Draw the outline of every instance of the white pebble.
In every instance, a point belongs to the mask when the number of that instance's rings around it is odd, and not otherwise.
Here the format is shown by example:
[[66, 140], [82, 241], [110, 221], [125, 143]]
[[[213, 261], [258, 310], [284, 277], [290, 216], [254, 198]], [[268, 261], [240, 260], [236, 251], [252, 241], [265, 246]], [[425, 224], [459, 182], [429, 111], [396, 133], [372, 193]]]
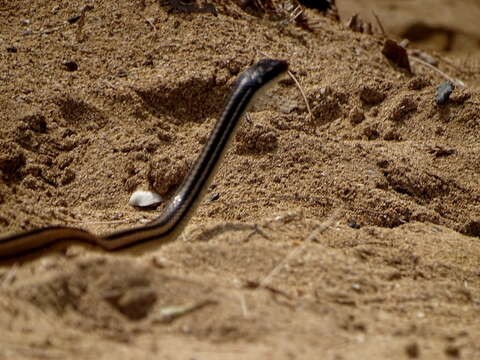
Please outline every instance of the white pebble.
[[157, 193], [150, 191], [138, 190], [131, 194], [128, 204], [137, 207], [153, 207], [159, 205], [163, 200], [161, 196]]

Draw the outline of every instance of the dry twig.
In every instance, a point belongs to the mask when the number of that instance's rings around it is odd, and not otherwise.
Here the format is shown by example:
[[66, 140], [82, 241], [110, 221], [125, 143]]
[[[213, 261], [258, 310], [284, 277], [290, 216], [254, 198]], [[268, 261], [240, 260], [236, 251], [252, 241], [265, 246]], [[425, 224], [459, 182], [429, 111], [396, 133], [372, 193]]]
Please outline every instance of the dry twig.
[[240, 303], [242, 311], [242, 314], [244, 318], [248, 318], [248, 311], [245, 294], [240, 294]]
[[384, 37], [388, 37], [387, 36], [386, 32], [378, 16], [373, 9], [372, 11], [371, 9], [372, 14], [376, 20], [377, 23]]
[[291, 13], [289, 13], [288, 19], [284, 20], [279, 23], [278, 22], [278, 26], [284, 26], [289, 24], [295, 21], [303, 12], [304, 11], [301, 5], [299, 4], [293, 9]]
[[307, 110], [310, 116], [310, 119], [313, 119], [313, 114], [312, 114], [310, 106], [305, 94], [300, 84], [291, 71], [286, 71], [295, 83], [299, 90], [303, 98], [307, 108]]
[[154, 321], [162, 323], [168, 323], [172, 321], [177, 318], [209, 305], [216, 305], [218, 301], [208, 299], [197, 302], [182, 305], [174, 306], [168, 306], [161, 309], [160, 310], [159, 316], [154, 319]]
[[84, 9], [81, 13], [80, 18], [78, 22], [77, 28], [75, 36], [76, 36], [76, 41], [78, 42], [82, 42], [83, 38], [82, 34], [84, 23], [85, 25], [85, 11]]
[[[310, 116], [310, 119], [313, 119], [313, 114], [312, 114], [310, 106], [305, 94], [300, 84], [291, 71], [288, 70], [287, 72], [288, 74], [292, 79], [295, 83], [299, 90], [303, 98], [307, 108], [307, 110]], [[268, 57], [272, 57], [268, 55], [259, 50], [256, 51], [263, 56]]]
[[465, 83], [461, 80], [457, 79], [455, 79], [446, 74], [437, 68], [426, 62], [418, 58], [414, 57], [410, 57], [411, 60], [418, 63], [423, 65], [436, 72], [446, 79], [450, 81], [456, 85], [462, 87], [466, 87]]

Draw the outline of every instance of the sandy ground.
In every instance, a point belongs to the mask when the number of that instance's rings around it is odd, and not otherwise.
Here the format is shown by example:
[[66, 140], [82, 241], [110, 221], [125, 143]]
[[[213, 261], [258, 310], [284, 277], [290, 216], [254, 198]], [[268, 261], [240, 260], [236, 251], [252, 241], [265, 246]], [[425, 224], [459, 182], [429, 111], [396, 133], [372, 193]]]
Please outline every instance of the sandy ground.
[[[132, 227], [154, 218], [159, 211], [139, 211], [126, 204], [135, 188], [153, 189], [167, 199], [173, 195], [208, 136], [236, 76], [264, 55], [288, 60], [306, 95], [312, 117], [295, 82], [286, 77], [250, 109], [251, 121], [244, 121], [205, 199], [181, 238], [170, 244], [153, 243], [148, 251], [103, 252], [91, 246], [64, 243], [28, 256], [2, 261], [0, 268], [0, 359], [301, 359], [480, 359], [480, 91], [480, 31], [467, 20], [480, 12], [476, 1], [439, 1], [433, 10], [431, 2], [337, 1], [341, 20], [308, 9], [297, 21], [288, 21], [289, 3], [264, 1], [262, 10], [255, 2], [214, 2], [218, 14], [182, 11], [186, 7], [148, 0], [96, 1], [78, 21], [84, 3], [34, 0], [23, 6], [0, 0], [0, 230], [5, 234], [59, 223], [101, 233]], [[410, 33], [409, 53], [420, 47], [439, 62], [433, 69], [411, 58], [412, 75], [400, 69], [381, 54], [384, 37], [369, 9], [375, 9], [389, 37], [400, 39]], [[447, 78], [462, 80], [466, 87], [457, 86], [445, 104], [435, 104], [436, 87]], [[355, 33], [344, 25], [356, 11], [375, 28], [375, 35]]]

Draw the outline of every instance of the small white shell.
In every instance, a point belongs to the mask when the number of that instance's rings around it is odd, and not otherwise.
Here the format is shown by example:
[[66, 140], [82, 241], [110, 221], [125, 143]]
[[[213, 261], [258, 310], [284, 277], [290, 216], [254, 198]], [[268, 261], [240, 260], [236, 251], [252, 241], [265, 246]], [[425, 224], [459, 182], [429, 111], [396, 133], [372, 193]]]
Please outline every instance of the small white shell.
[[153, 207], [159, 205], [163, 200], [160, 195], [156, 193], [151, 191], [138, 190], [133, 192], [128, 202], [128, 204], [132, 206], [145, 208], [146, 207]]

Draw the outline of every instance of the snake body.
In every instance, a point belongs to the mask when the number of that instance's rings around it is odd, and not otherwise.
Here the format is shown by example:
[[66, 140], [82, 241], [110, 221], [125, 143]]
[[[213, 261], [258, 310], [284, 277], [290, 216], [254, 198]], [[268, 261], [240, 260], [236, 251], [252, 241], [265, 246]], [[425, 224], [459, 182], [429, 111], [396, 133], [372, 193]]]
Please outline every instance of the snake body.
[[104, 235], [97, 235], [83, 229], [66, 226], [49, 226], [0, 238], [0, 258], [9, 258], [45, 248], [55, 243], [65, 241], [77, 241], [90, 243], [96, 245], [105, 250], [110, 251], [153, 240], [157, 240], [165, 243], [173, 240], [181, 233], [196, 210], [204, 193], [210, 184], [235, 132], [238, 127], [239, 121], [254, 97], [288, 70], [288, 65], [287, 61], [272, 59], [262, 59], [239, 75], [236, 81], [223, 111], [201, 152], [185, 180], [176, 193], [157, 217], [145, 225]]

